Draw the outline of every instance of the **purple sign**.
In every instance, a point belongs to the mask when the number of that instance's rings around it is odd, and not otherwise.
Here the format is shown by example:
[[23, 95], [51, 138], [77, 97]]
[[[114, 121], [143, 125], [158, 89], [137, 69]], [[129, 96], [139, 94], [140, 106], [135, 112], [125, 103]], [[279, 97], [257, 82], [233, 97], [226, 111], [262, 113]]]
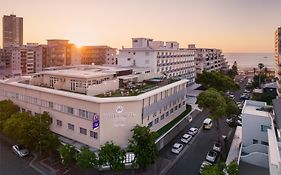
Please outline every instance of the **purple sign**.
[[99, 128], [99, 116], [95, 113], [93, 116], [93, 129], [95, 129]]

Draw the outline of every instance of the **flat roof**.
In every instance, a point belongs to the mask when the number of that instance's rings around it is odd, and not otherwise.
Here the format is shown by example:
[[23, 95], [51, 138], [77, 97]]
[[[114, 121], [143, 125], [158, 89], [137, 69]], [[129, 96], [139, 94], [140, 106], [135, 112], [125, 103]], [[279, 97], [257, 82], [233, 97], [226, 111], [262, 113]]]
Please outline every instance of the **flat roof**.
[[270, 117], [269, 113], [268, 112], [259, 110], [260, 109], [263, 107], [267, 106], [266, 103], [266, 102], [255, 101], [251, 100], [246, 100], [244, 104], [244, 106], [242, 110], [242, 114], [243, 113], [259, 116]]
[[102, 98], [98, 97], [81, 94], [70, 92], [42, 87], [26, 84], [20, 83], [16, 81], [11, 82], [6, 80], [0, 80], [0, 84], [1, 83], [8, 85], [13, 86], [24, 88], [36, 91], [48, 93], [56, 95], [65, 96], [71, 98], [87, 101], [91, 102], [100, 103], [120, 102], [135, 101], [141, 100], [143, 99], [159, 93], [166, 90], [170, 89], [181, 84], [189, 82], [186, 80], [180, 80], [162, 87], [146, 92], [136, 96], [113, 97]]
[[83, 78], [93, 78], [105, 76], [112, 75], [116, 73], [110, 72], [105, 72], [98, 69], [93, 68], [93, 69], [86, 70], [84, 69], [68, 69], [58, 70], [44, 71], [37, 74], [51, 75], [58, 76], [68, 77]]

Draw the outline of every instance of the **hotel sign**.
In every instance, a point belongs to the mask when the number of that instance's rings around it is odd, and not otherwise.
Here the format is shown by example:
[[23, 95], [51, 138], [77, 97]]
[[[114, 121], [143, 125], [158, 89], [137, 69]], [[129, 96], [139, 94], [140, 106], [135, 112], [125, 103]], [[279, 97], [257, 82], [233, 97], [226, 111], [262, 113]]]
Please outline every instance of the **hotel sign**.
[[99, 127], [99, 118], [98, 114], [95, 113], [93, 116], [93, 129], [98, 129]]

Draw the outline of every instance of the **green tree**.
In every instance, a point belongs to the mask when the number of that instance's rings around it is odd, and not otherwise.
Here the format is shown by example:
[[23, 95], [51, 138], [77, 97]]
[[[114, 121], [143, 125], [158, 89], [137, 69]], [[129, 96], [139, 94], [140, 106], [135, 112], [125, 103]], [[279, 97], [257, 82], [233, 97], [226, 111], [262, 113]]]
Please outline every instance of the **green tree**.
[[227, 104], [226, 111], [226, 115], [229, 116], [235, 116], [239, 114], [240, 113], [240, 109], [239, 108], [234, 100], [230, 99], [227, 97], [226, 104]]
[[124, 169], [125, 167], [124, 161], [126, 153], [125, 151], [121, 149], [118, 145], [116, 145], [112, 142], [106, 142], [101, 148], [99, 154], [99, 164], [101, 165], [105, 164], [109, 164], [111, 169], [115, 171], [119, 171]]
[[2, 131], [4, 122], [9, 118], [11, 117], [11, 115], [17, 112], [19, 112], [19, 107], [16, 105], [10, 100], [2, 100], [4, 101], [0, 101], [0, 131]]
[[239, 175], [239, 169], [237, 163], [233, 161], [233, 163], [232, 161], [229, 165], [225, 166], [227, 167], [225, 168], [228, 174], [229, 175]]
[[235, 61], [232, 67], [232, 68], [227, 71], [227, 75], [233, 79], [234, 79], [237, 74], [238, 76], [238, 69], [237, 62]]
[[261, 87], [261, 79], [262, 69], [264, 66], [264, 64], [263, 63], [259, 63], [258, 65], [259, 71], [259, 87]]
[[141, 169], [145, 169], [150, 165], [154, 163], [156, 158], [158, 154], [157, 148], [155, 142], [156, 135], [153, 131], [152, 133], [149, 128], [145, 126], [141, 126], [137, 125], [131, 130], [133, 133], [132, 139], [129, 140], [129, 144], [128, 148], [131, 152], [132, 151], [135, 155], [134, 163], [133, 161], [134, 166], [139, 165]]
[[97, 161], [95, 153], [88, 149], [90, 148], [87, 147], [82, 147], [81, 150], [81, 152], [77, 154], [76, 161], [76, 163], [80, 168], [84, 169], [88, 169], [93, 168], [96, 164], [97, 166]]
[[207, 89], [209, 88], [213, 88], [219, 91], [221, 91], [225, 92], [231, 90], [229, 91], [234, 91], [239, 89], [239, 86], [235, 83], [233, 79], [226, 75], [220, 72], [214, 72], [216, 71], [209, 72], [203, 71], [203, 73], [202, 74], [198, 74], [196, 79], [196, 83], [200, 84]]
[[28, 148], [37, 150], [45, 152], [50, 154], [53, 151], [58, 147], [59, 143], [59, 142], [56, 136], [50, 131], [49, 127], [51, 123], [51, 119], [48, 113], [45, 112], [45, 113], [32, 116], [28, 113], [17, 113], [13, 114], [10, 118], [5, 121], [3, 127], [3, 132], [17, 141], [18, 143], [23, 145]]
[[202, 175], [221, 175], [222, 173], [222, 172], [219, 167], [218, 165], [209, 165], [211, 166], [206, 166], [203, 168]]
[[209, 112], [211, 118], [215, 121], [217, 125], [218, 137], [218, 141], [220, 141], [221, 135], [219, 124], [219, 118], [223, 117], [226, 113], [226, 111], [227, 105], [224, 97], [216, 90], [211, 88], [199, 94], [199, 95], [197, 98], [197, 102], [199, 106], [199, 107], [203, 108]]
[[62, 161], [62, 162], [65, 166], [69, 166], [70, 163], [74, 161], [74, 159], [76, 156], [76, 151], [73, 145], [67, 144], [66, 145], [62, 145], [59, 147], [59, 151]]

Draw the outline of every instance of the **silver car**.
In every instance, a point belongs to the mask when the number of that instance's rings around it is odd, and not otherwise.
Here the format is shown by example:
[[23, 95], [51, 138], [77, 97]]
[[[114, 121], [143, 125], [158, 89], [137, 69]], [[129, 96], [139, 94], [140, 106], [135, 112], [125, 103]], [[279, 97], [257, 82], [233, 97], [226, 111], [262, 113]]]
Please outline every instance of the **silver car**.
[[28, 155], [29, 153], [29, 151], [21, 146], [22, 145], [14, 145], [13, 144], [12, 149], [19, 157], [24, 157]]
[[181, 139], [181, 142], [186, 143], [186, 144], [190, 142], [192, 138], [192, 136], [188, 134], [184, 134]]
[[188, 134], [193, 136], [197, 134], [198, 130], [199, 129], [193, 127], [189, 129]]
[[182, 151], [183, 147], [183, 144], [177, 143], [176, 142], [173, 146], [173, 147], [171, 151], [176, 154], [178, 154]]
[[216, 160], [217, 156], [217, 152], [216, 152], [212, 150], [210, 151], [209, 151], [206, 157], [206, 160], [212, 163], [214, 163]]

